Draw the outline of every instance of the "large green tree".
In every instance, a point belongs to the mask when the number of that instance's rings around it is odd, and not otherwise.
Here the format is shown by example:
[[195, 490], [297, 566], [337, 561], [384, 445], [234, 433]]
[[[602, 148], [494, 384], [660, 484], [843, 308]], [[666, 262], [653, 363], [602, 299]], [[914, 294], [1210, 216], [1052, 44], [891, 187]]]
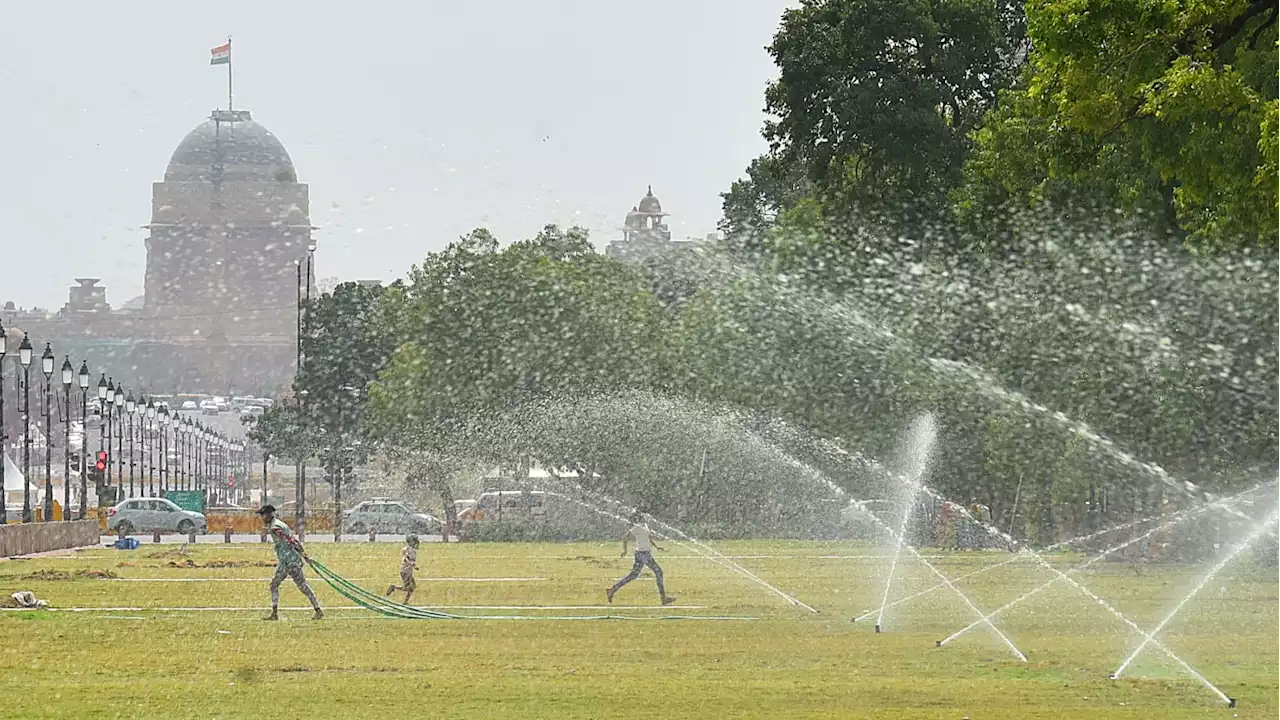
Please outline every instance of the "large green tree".
[[847, 205], [889, 208], [908, 202], [922, 208], [941, 206], [948, 192], [959, 183], [972, 132], [995, 101], [999, 91], [1011, 84], [1024, 49], [1020, 6], [1001, 0], [804, 0], [799, 7], [786, 11], [770, 49], [781, 74], [765, 91], [766, 110], [772, 118], [763, 129], [771, 152], [751, 164], [747, 174], [724, 197], [725, 228], [732, 236], [767, 223], [805, 196], [817, 196], [835, 213]]
[[516, 243], [501, 251], [488, 231], [476, 231], [414, 268], [400, 298], [401, 344], [373, 390], [376, 431], [384, 438], [403, 438], [406, 433], [443, 438], [452, 431], [452, 443], [465, 434], [464, 427], [549, 396], [583, 393], [624, 382], [643, 386], [660, 372], [662, 310], [638, 270], [594, 253], [584, 230], [548, 226], [534, 238]]
[[1031, 204], [1070, 196], [1147, 213], [1202, 248], [1246, 242], [1275, 247], [1277, 235], [1277, 3], [1273, 0], [1030, 0], [1026, 5], [1028, 33], [1034, 47], [1020, 88], [1006, 93], [974, 136], [977, 147], [966, 168], [967, 184], [957, 195], [961, 208], [975, 214], [1011, 200]]

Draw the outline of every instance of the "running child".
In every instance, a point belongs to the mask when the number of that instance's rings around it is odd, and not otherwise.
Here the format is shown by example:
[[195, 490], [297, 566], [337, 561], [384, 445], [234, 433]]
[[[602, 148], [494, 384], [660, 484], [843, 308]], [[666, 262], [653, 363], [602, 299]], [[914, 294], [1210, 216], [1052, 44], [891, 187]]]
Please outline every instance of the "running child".
[[404, 603], [408, 604], [416, 588], [416, 582], [413, 572], [418, 569], [416, 563], [419, 540], [415, 534], [408, 534], [406, 538], [406, 544], [402, 551], [402, 560], [400, 570], [400, 577], [403, 585], [399, 586], [394, 584], [390, 585], [386, 595], [390, 596], [397, 591], [404, 591], [406, 594]]
[[630, 519], [631, 525], [622, 537], [623, 547], [621, 557], [626, 557], [629, 540], [634, 537], [636, 546], [633, 566], [630, 573], [606, 591], [607, 601], [612, 604], [615, 593], [623, 586], [639, 577], [644, 567], [649, 567], [655, 576], [657, 587], [662, 605], [668, 605], [675, 602], [676, 598], [667, 596], [665, 592], [662, 568], [657, 564], [652, 555], [652, 549], [663, 549], [651, 539], [650, 532], [640, 512], [634, 512]]
[[264, 506], [258, 511], [273, 541], [278, 563], [274, 576], [269, 586], [272, 603], [271, 613], [263, 619], [273, 621], [278, 620], [279, 588], [286, 577], [291, 578], [314, 608], [314, 619], [318, 620], [324, 618], [318, 599], [308, 584], [303, 572], [303, 560], [307, 557], [304, 548], [288, 525], [276, 517], [276, 509], [270, 504]]

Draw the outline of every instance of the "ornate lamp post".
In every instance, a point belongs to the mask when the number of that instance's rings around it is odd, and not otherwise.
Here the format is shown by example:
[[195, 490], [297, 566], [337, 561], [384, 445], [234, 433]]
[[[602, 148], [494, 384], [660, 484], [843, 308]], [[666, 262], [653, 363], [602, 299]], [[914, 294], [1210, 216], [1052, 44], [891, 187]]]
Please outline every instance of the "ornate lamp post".
[[157, 410], [154, 403], [154, 397], [147, 401], [146, 410], [147, 424], [152, 434], [151, 443], [147, 446], [146, 459], [148, 463], [148, 481], [151, 495], [155, 498], [156, 480], [155, 451], [158, 445], [156, 434], [158, 430], [156, 421], [157, 415]]
[[0, 526], [6, 525], [8, 521], [4, 498], [4, 491], [5, 469], [4, 458], [8, 450], [7, 424], [4, 409], [3, 374], [4, 358], [7, 353], [7, 333], [0, 322]]
[[78, 373], [78, 385], [80, 389], [82, 405], [81, 412], [81, 444], [79, 453], [81, 473], [80, 478], [81, 482], [80, 503], [78, 518], [84, 520], [87, 515], [87, 478], [88, 474], [87, 465], [87, 407], [88, 391], [90, 380], [90, 374], [86, 361], [83, 361]]
[[53, 510], [53, 494], [51, 476], [52, 443], [51, 412], [52, 399], [51, 394], [51, 379], [54, 372], [54, 365], [55, 357], [48, 342], [42, 356], [41, 371], [45, 375], [44, 394], [44, 420], [46, 481], [43, 508], [43, 521], [48, 522], [52, 520]]
[[175, 437], [178, 454], [178, 488], [188, 489], [189, 475], [187, 471], [187, 463], [189, 459], [189, 452], [187, 446], [187, 435], [189, 424], [187, 418], [179, 416], [175, 431]]
[[70, 442], [70, 408], [71, 388], [74, 377], [74, 369], [69, 360], [69, 356], [65, 356], [61, 369], [61, 376], [64, 392], [64, 488], [63, 519], [70, 520], [71, 489], [70, 460], [71, 455]]
[[170, 478], [168, 456], [168, 435], [171, 418], [168, 408], [164, 406], [159, 409], [158, 413], [160, 429], [160, 466], [161, 492], [166, 494], [169, 489]]
[[124, 407], [128, 417], [127, 424], [127, 431], [129, 438], [129, 453], [128, 457], [129, 473], [129, 493], [130, 497], [135, 497], [135, 468], [136, 464], [135, 455], [135, 443], [133, 421], [133, 417], [137, 410], [137, 404], [130, 390], [126, 398]]
[[[100, 451], [106, 452], [106, 468], [102, 481], [104, 489], [110, 487], [111, 471], [112, 412], [114, 404], [114, 382], [110, 379], [101, 378], [97, 387], [100, 404]], [[104, 388], [103, 383], [104, 379], [107, 383]], [[105, 438], [105, 448], [102, 446]]]
[[117, 485], [121, 494], [123, 494], [124, 450], [124, 430], [125, 424], [124, 415], [125, 393], [122, 385], [116, 385], [113, 398], [114, 408], [113, 412], [117, 425], [116, 429], [117, 451], [116, 457]]
[[30, 458], [31, 448], [30, 425], [29, 388], [29, 371], [33, 353], [33, 348], [26, 333], [19, 347], [19, 362], [23, 370], [23, 408], [22, 412], [24, 429], [23, 470], [24, 497], [23, 514], [23, 523], [32, 523], [32, 513], [30, 493]]

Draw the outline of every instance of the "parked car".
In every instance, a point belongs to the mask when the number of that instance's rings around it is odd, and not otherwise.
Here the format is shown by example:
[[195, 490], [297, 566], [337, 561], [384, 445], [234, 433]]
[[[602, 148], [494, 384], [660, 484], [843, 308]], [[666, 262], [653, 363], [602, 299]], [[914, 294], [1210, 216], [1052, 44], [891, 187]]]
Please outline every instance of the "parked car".
[[207, 533], [207, 518], [201, 513], [183, 510], [171, 501], [164, 498], [133, 498], [122, 502], [108, 510], [107, 531], [126, 535], [136, 532], [175, 532], [186, 535], [193, 531], [203, 534]]
[[198, 409], [197, 403], [193, 400], [187, 400], [182, 403], [181, 408], [184, 411], [194, 411]]
[[207, 400], [200, 403], [200, 410], [203, 415], [218, 415], [221, 411], [219, 405], [215, 402], [211, 400]]
[[426, 513], [415, 512], [402, 502], [385, 498], [375, 498], [359, 504], [346, 513], [343, 524], [346, 531], [355, 534], [363, 534], [371, 530], [381, 533], [404, 533], [439, 534], [444, 524], [440, 520]]
[[469, 507], [462, 509], [458, 516], [460, 521], [467, 522], [530, 518], [539, 519], [546, 515], [546, 493], [541, 491], [503, 490], [483, 492]]
[[264, 408], [256, 405], [249, 405], [242, 408], [241, 413], [242, 417], [247, 417], [254, 418], [261, 417], [264, 413]]

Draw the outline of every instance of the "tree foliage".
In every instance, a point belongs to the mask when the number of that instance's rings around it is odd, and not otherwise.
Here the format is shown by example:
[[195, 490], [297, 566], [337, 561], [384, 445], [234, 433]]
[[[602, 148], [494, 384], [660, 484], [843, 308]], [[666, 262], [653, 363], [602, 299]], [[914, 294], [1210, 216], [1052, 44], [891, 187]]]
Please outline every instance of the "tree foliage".
[[763, 130], [771, 153], [752, 162], [745, 179], [737, 182], [724, 197], [724, 228], [733, 238], [759, 230], [806, 196], [820, 200], [835, 216], [847, 207], [897, 208], [907, 202], [914, 210], [943, 206], [947, 193], [960, 182], [972, 132], [995, 101], [999, 91], [1011, 85], [1024, 50], [1020, 6], [1001, 0], [804, 0], [799, 7], [786, 11], [770, 49], [781, 74], [765, 91], [766, 110], [772, 117]]
[[1201, 247], [1259, 243], [1274, 248], [1277, 236], [1276, 113], [1277, 96], [1276, 3], [1271, 0], [1196, 0], [1177, 4], [1155, 0], [1125, 0], [1103, 3], [1074, 0], [1032, 0], [1025, 5], [1032, 48], [1022, 85], [1004, 95], [974, 136], [978, 147], [966, 168], [967, 186], [957, 194], [962, 209], [973, 212], [1010, 200], [1034, 203], [1073, 193], [1125, 209], [1145, 211]]

